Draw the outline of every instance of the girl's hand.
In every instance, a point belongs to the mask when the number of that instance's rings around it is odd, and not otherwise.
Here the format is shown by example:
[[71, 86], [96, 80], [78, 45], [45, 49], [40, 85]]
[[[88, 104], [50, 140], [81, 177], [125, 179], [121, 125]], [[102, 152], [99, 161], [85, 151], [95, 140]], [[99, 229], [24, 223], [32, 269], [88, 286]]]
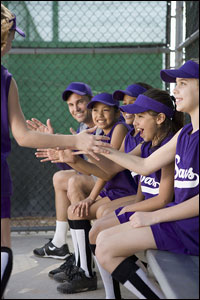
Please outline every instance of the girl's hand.
[[40, 161], [42, 162], [50, 161], [52, 160], [59, 159], [58, 150], [59, 148], [54, 149], [50, 148], [51, 149], [37, 149], [37, 153], [36, 151], [35, 156], [38, 158], [46, 158]]
[[33, 118], [30, 120], [26, 120], [27, 126], [30, 130], [34, 130], [40, 132], [48, 133], [50, 134], [54, 134], [54, 130], [51, 124], [50, 119], [47, 119], [46, 125], [39, 121], [38, 119]]
[[143, 212], [137, 211], [139, 212], [135, 212], [130, 218], [130, 222], [131, 226], [135, 228], [140, 227], [148, 226], [152, 225], [156, 223], [154, 216], [154, 212]]
[[89, 197], [87, 197], [87, 198], [75, 204], [73, 204], [73, 214], [75, 214], [79, 217], [81, 217], [88, 216], [89, 212], [89, 207], [96, 201], [94, 200]]
[[[100, 160], [99, 159], [94, 153], [98, 148], [99, 147], [111, 147], [109, 143], [105, 143], [101, 140], [108, 140], [111, 138], [104, 136], [99, 135], [95, 135], [89, 134], [95, 131], [97, 127], [95, 125], [95, 127], [85, 130], [80, 133], [76, 135], [75, 134], [76, 140], [76, 148], [81, 150], [82, 151], [75, 154], [88, 154], [95, 158], [96, 160]], [[104, 149], [104, 153], [108, 153], [109, 152]]]
[[68, 149], [64, 150], [58, 150], [58, 158], [54, 158], [50, 161], [53, 163], [76, 163], [77, 159], [73, 154], [72, 156], [72, 150]]

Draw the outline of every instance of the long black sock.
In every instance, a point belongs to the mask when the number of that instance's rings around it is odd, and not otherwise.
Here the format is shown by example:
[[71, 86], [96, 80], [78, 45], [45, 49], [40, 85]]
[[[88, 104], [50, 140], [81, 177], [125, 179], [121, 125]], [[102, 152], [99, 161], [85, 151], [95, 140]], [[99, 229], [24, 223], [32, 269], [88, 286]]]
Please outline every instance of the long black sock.
[[109, 272], [108, 272], [101, 266], [96, 258], [95, 254], [96, 244], [90, 244], [90, 247], [94, 256], [96, 262], [104, 285], [106, 295], [106, 299], [121, 299], [121, 294], [120, 289], [119, 282], [114, 279]]
[[112, 274], [113, 277], [120, 282], [135, 295], [140, 299], [144, 299], [144, 297], [147, 299], [161, 299], [165, 298], [163, 294], [155, 284], [147, 277], [147, 273], [144, 272], [135, 262], [139, 259], [135, 256], [131, 256], [126, 259], [119, 264]]
[[80, 266], [85, 272], [86, 276], [91, 277], [93, 276], [92, 265], [92, 255], [91, 250], [89, 246], [89, 232], [91, 228], [91, 225], [89, 220], [73, 220], [74, 229], [75, 231], [78, 244], [78, 247], [80, 255]]

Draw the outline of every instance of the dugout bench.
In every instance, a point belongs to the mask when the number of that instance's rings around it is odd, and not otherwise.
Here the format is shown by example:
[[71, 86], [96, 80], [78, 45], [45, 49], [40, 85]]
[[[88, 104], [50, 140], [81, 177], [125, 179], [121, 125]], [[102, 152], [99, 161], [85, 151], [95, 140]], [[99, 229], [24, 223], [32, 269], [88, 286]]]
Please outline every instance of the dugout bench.
[[171, 253], [167, 251], [153, 250], [146, 250], [146, 259], [151, 271], [159, 284], [167, 300], [168, 299], [199, 299], [199, 256], [192, 256], [188, 255]]

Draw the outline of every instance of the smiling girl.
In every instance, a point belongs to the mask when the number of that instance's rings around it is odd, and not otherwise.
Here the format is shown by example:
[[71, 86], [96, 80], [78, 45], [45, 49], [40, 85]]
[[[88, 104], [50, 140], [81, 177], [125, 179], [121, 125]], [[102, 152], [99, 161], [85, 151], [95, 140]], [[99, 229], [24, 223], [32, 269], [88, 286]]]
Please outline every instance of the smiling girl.
[[117, 280], [121, 283], [139, 298], [155, 299], [164, 297], [156, 287], [155, 285], [150, 282], [146, 275], [136, 263], [137, 258], [134, 254], [139, 251], [150, 249], [158, 249], [182, 254], [193, 255], [199, 255], [199, 163], [198, 165], [199, 154], [199, 65], [197, 61], [189, 60], [181, 68], [174, 70], [161, 70], [161, 78], [167, 82], [176, 82], [176, 86], [174, 90], [174, 95], [176, 99], [177, 110], [188, 113], [191, 118], [191, 123], [184, 126], [170, 141], [146, 158], [137, 157], [130, 154], [125, 154], [112, 149], [106, 157], [121, 165], [146, 176], [151, 173], [175, 161], [174, 192], [174, 201], [168, 204], [163, 208], [151, 212], [139, 211], [133, 214], [128, 222], [107, 229], [99, 234], [97, 238], [96, 256], [101, 265]]

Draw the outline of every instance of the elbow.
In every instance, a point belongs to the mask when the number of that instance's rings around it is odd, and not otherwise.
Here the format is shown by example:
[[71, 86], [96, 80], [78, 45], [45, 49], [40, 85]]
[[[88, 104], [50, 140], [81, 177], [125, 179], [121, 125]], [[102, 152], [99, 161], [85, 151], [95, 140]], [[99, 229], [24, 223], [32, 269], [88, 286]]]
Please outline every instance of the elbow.
[[22, 147], [26, 147], [26, 143], [25, 138], [24, 136], [18, 136], [16, 137], [15, 138], [15, 139], [18, 145]]

